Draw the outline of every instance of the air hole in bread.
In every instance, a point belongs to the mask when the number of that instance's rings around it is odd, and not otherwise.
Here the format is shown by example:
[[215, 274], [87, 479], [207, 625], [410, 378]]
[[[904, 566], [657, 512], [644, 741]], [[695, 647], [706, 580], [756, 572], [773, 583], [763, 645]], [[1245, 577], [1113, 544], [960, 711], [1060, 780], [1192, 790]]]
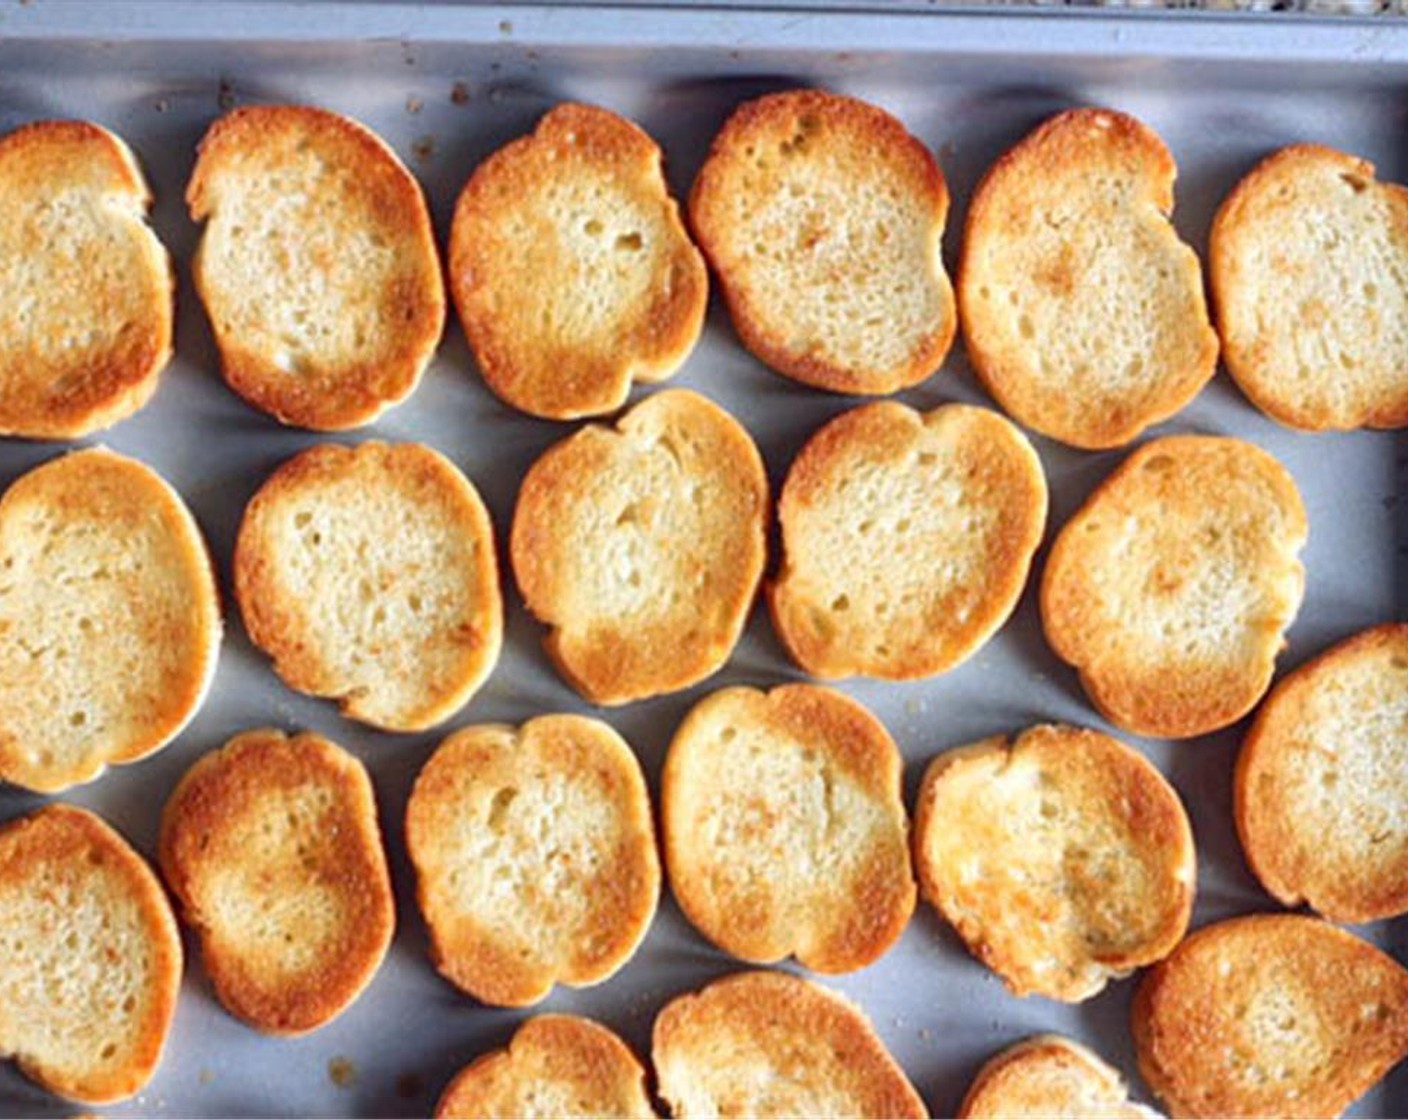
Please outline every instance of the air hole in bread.
[[850, 605], [849, 597], [843, 594], [836, 597], [831, 604], [831, 610], [834, 612], [843, 612], [849, 609]]
[[1365, 179], [1358, 175], [1351, 173], [1342, 173], [1340, 177], [1351, 189], [1356, 194], [1363, 192], [1367, 188], [1368, 184]]
[[896, 531], [900, 533], [907, 533], [912, 525], [909, 519], [901, 518], [896, 524]]
[[294, 522], [296, 528], [304, 528], [310, 523], [312, 516], [310, 512], [299, 512], [295, 517]]
[[117, 1048], [116, 1043], [110, 1042], [103, 1047], [100, 1057], [104, 1060], [109, 1060], [116, 1054]]
[[1035, 333], [1033, 323], [1029, 316], [1023, 315], [1019, 317], [1018, 324], [1019, 333], [1023, 339], [1029, 340], [1033, 338]]
[[640, 233], [634, 231], [626, 234], [618, 235], [615, 241], [615, 249], [619, 252], [637, 252], [643, 247], [643, 239]]
[[423, 600], [421, 596], [414, 593], [408, 596], [407, 602], [410, 609], [413, 613], [420, 613], [423, 608]]
[[509, 808], [518, 795], [519, 790], [515, 787], [503, 787], [496, 791], [491, 801], [488, 819], [488, 825], [490, 829], [497, 832], [503, 828], [505, 818]]
[[1146, 472], [1155, 473], [1161, 473], [1167, 470], [1174, 465], [1174, 461], [1171, 456], [1163, 455], [1155, 455], [1144, 464], [1143, 468]]
[[937, 457], [935, 453], [929, 452], [921, 452], [918, 456], [918, 463], [922, 466], [933, 466], [937, 461]]
[[598, 236], [602, 233], [604, 228], [603, 223], [594, 218], [586, 221], [583, 226], [583, 231], [593, 237]]
[[69, 720], [70, 725], [76, 728], [84, 726], [87, 722], [87, 713], [83, 711], [75, 711], [70, 715]]

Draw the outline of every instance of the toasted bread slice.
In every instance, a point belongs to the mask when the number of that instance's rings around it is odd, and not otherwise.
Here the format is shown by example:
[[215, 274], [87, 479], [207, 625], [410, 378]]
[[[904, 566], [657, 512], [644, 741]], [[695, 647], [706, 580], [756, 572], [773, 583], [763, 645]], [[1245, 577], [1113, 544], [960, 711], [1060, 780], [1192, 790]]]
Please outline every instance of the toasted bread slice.
[[496, 664], [502, 641], [502, 606], [492, 523], [474, 486], [448, 459], [424, 445], [369, 442], [356, 447], [328, 444], [312, 447], [283, 464], [260, 488], [245, 511], [234, 553], [234, 588], [251, 640], [274, 659], [274, 668], [291, 689], [338, 700], [345, 715], [385, 730], [421, 730], [447, 720], [473, 696]]
[[162, 873], [200, 939], [204, 965], [221, 1003], [234, 1015], [267, 1034], [292, 1035], [311, 1031], [337, 1017], [371, 981], [389, 946], [395, 923], [395, 906], [370, 778], [359, 760], [327, 740], [306, 731], [291, 739], [278, 730], [262, 729], [237, 735], [224, 748], [206, 754], [191, 767], [168, 799], [162, 818], [159, 857]]
[[1008, 152], [986, 173], [970, 205], [959, 275], [959, 304], [968, 352], [979, 378], [1007, 412], [1027, 427], [1077, 447], [1091, 449], [1125, 446], [1149, 426], [1178, 413], [1213, 376], [1219, 345], [1208, 315], [1198, 257], [1170, 225], [1176, 165], [1161, 139], [1140, 121], [1108, 109], [1069, 110], [1048, 120]]
[[1280, 680], [1260, 708], [1239, 756], [1234, 787], [1236, 823], [1248, 863], [1269, 892], [1289, 908], [1306, 902], [1332, 921], [1360, 923], [1408, 914], [1408, 784], [1400, 779], [1408, 770], [1408, 623], [1375, 627], [1335, 646]]
[[0, 827], [0, 1055], [15, 1058], [22, 1072], [51, 1092], [84, 1103], [105, 1104], [131, 1097], [149, 1081], [160, 1058], [175, 1009], [182, 971], [182, 948], [174, 916], [156, 875], [118, 833], [89, 811], [61, 804], [52, 804]]
[[413, 392], [443, 333], [446, 297], [429, 213], [420, 186], [392, 150], [367, 128], [335, 113], [304, 106], [260, 106], [236, 109], [215, 122], [203, 139], [186, 195], [193, 221], [207, 223], [193, 266], [195, 285], [211, 322], [226, 382], [246, 401], [288, 425], [328, 431], [362, 427]]
[[1302, 144], [1276, 151], [1250, 172], [1224, 201], [1211, 228], [1209, 255], [1210, 280], [1227, 369], [1253, 404], [1283, 424], [1302, 429], [1399, 428], [1408, 425], [1408, 240], [1408, 190], [1396, 184], [1376, 182], [1372, 163], [1320, 145]]
[[69, 440], [103, 429], [136, 412], [150, 399], [172, 351], [173, 277], [169, 256], [145, 220], [152, 198], [134, 154], [120, 138], [93, 124], [74, 121], [47, 121], [28, 125], [0, 138], [0, 339], [0, 435]]
[[1128, 1099], [1128, 1090], [1119, 1073], [1086, 1047], [1055, 1034], [1033, 1036], [1000, 1052], [985, 1063], [969, 1089], [958, 1112], [959, 1120], [1128, 1120], [1156, 1120], [1158, 1114]]
[[1046, 637], [1057, 655], [1077, 668], [1087, 695], [1107, 719], [1136, 734], [1172, 738], [1194, 737], [1228, 726], [1249, 712], [1270, 685], [1275, 660], [1304, 594], [1304, 570], [1297, 557], [1308, 534], [1306, 514], [1293, 478], [1271, 455], [1252, 444], [1228, 437], [1178, 436], [1151, 441], [1135, 451], [1103, 483], [1061, 530], [1049, 554], [1041, 588], [1041, 613]]
[[736, 330], [745, 346], [768, 366], [803, 384], [843, 393], [885, 395], [921, 382], [941, 366], [957, 326], [953, 292], [941, 260], [941, 240], [950, 200], [945, 180], [930, 152], [895, 118], [872, 104], [818, 90], [800, 90], [757, 98], [738, 107], [717, 136], [693, 186], [689, 206], [693, 229], [718, 276]]
[[566, 1015], [542, 1015], [529, 1019], [516, 1031], [508, 1047], [481, 1056], [457, 1074], [443, 1093], [436, 1111], [437, 1120], [591, 1120], [596, 1117], [617, 1120], [651, 1120], [657, 1116], [645, 1089], [645, 1070], [631, 1049], [612, 1031], [588, 1019]]
[[1408, 970], [1364, 940], [1311, 917], [1281, 914], [1244, 916], [1201, 928], [1143, 978], [1132, 1005], [1132, 1031], [1142, 1076], [1176, 1117], [1336, 1117], [1408, 1053]]
[[511, 563], [529, 610], [550, 627], [544, 646], [561, 672], [584, 697], [600, 705], [615, 705], [688, 687], [722, 667], [738, 640], [755, 596], [765, 562], [768, 489], [762, 459], [747, 432], [725, 411], [692, 391], [668, 390], [649, 397], [620, 418], [613, 429], [592, 425], [550, 448], [529, 470], [521, 487], [511, 532]]
[[544, 115], [533, 134], [509, 143], [477, 168], [458, 199], [449, 244], [450, 285], [461, 320], [487, 385], [504, 401], [533, 415], [562, 420], [614, 411], [626, 402], [632, 381], [655, 382], [670, 377], [686, 359], [701, 332], [709, 287], [704, 260], [689, 238], [664, 178], [660, 147], [638, 126], [604, 109], [567, 102]]
[[793, 953], [807, 967], [830, 973], [851, 971], [875, 961], [898, 939], [915, 907], [916, 888], [910, 866], [900, 751], [881, 723], [860, 704], [830, 689], [798, 683], [767, 692], [735, 687], [710, 694], [693, 708], [674, 736], [665, 763], [662, 786], [665, 851], [671, 887], [686, 916], [709, 940], [736, 957], [755, 963], [774, 963]]
[[574, 714], [538, 717], [517, 728], [487, 724], [458, 731], [442, 744], [419, 775], [407, 808], [406, 844], [417, 875], [419, 905], [429, 927], [435, 964], [447, 979], [486, 1004], [527, 1007], [545, 998], [556, 983], [585, 988], [609, 978], [632, 956], [647, 931], [659, 901], [660, 871], [649, 798], [640, 766], [628, 745], [607, 724]]
[[821, 986], [781, 972], [745, 972], [727, 976], [667, 1004], [656, 1019], [653, 1034], [653, 1060], [661, 1094], [676, 1118], [716, 1117], [720, 1118], [849, 1117], [925, 1118], [926, 1107], [861, 1010], [844, 997]]
[[98, 777], [108, 764], [133, 762], [158, 750], [175, 738], [201, 705], [214, 675], [222, 629], [217, 584], [199, 527], [177, 493], [149, 467], [99, 447], [50, 460], [15, 481], [0, 500], [0, 779], [42, 792], [55, 792]]
[[1102, 990], [1107, 982], [1166, 956], [1182, 938], [1190, 917], [1195, 887], [1195, 851], [1189, 820], [1175, 791], [1144, 756], [1098, 731], [1041, 724], [1010, 739], [1000, 736], [938, 755], [925, 774], [917, 803], [914, 836], [915, 864], [924, 895], [956, 929], [975, 955], [1001, 976], [1015, 995], [1037, 994], [1069, 1002], [1084, 1001]]
[[1018, 602], [1046, 523], [1047, 491], [1041, 464], [1029, 442], [1010, 422], [991, 410], [953, 403], [923, 415], [895, 402], [866, 405], [831, 420], [811, 438], [791, 466], [778, 503], [784, 559], [768, 596], [775, 629], [794, 660], [812, 675], [831, 678], [860, 674], [896, 680], [928, 676], [951, 669], [966, 660], [1002, 626]]

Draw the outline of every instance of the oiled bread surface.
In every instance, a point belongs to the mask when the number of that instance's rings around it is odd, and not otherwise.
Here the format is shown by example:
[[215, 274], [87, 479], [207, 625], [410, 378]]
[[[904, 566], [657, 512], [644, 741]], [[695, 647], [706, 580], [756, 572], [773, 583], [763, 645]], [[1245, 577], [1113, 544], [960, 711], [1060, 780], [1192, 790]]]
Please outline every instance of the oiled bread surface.
[[679, 996], [663, 1008], [654, 1024], [652, 1052], [660, 1093], [676, 1118], [898, 1118], [922, 1118], [928, 1116], [924, 1103], [874, 1031], [864, 1014], [844, 997], [814, 983], [780, 972], [743, 972], [719, 979], [696, 993]]
[[1339, 1115], [1408, 1053], [1408, 971], [1386, 954], [1352, 934], [1314, 918], [1286, 913], [1234, 918], [1199, 930], [1141, 980], [1132, 1009], [1132, 1031], [1142, 1076], [1175, 1117], [1326, 1117]]
[[701, 330], [707, 299], [707, 275], [702, 256], [690, 240], [664, 178], [660, 147], [635, 124], [604, 109], [567, 102], [546, 113], [532, 134], [513, 141], [476, 168], [457, 202], [449, 249], [449, 277], [456, 305], [486, 384], [509, 404], [535, 415], [562, 420], [608, 412], [625, 403], [632, 381], [655, 382], [670, 376], [687, 357]]
[[14, 1058], [23, 1073], [51, 1092], [88, 1104], [106, 1104], [131, 1097], [147, 1084], [159, 1061], [175, 1010], [182, 969], [181, 941], [170, 906], [154, 872], [120, 835], [89, 811], [56, 803], [0, 827], [0, 1055]]
[[1408, 190], [1397, 184], [1376, 182], [1373, 164], [1322, 145], [1299, 144], [1277, 151], [1258, 164], [1226, 198], [1213, 223], [1209, 250], [1209, 272], [1226, 367], [1251, 401], [1278, 421], [1299, 429], [1398, 428], [1408, 424]]
[[642, 771], [630, 747], [606, 724], [579, 715], [538, 716], [519, 728], [484, 724], [455, 732], [439, 747], [418, 777], [406, 812], [407, 847], [417, 875], [417, 899], [429, 928], [434, 962], [445, 977], [486, 1004], [527, 1007], [544, 999], [556, 983], [585, 988], [609, 978], [634, 954], [654, 915], [660, 890], [660, 871], [650, 802]]
[[671, 889], [687, 917], [706, 937], [734, 956], [756, 963], [772, 963], [794, 953], [805, 966], [824, 972], [847, 972], [873, 962], [897, 940], [914, 909], [916, 890], [911, 871], [901, 784], [903, 765], [899, 750], [881, 723], [858, 703], [831, 689], [796, 683], [764, 693], [751, 688], [727, 688], [705, 698], [692, 709], [674, 736], [664, 768], [662, 816]]
[[1074, 446], [1093, 449], [1123, 446], [1149, 426], [1180, 411], [1214, 374], [1218, 343], [1207, 312], [1198, 257], [1170, 224], [1176, 166], [1162, 140], [1141, 121], [1107, 109], [1080, 108], [1049, 118], [996, 162], [979, 185], [968, 214], [959, 280], [959, 301], [967, 350], [980, 379], [1006, 410], [1023, 425]]
[[212, 566], [199, 527], [177, 493], [151, 469], [134, 460], [97, 447], [54, 458], [15, 480], [0, 500], [0, 779], [45, 793], [97, 778], [108, 764], [133, 762], [163, 747], [179, 733], [200, 706], [214, 673], [221, 634], [220, 605]]
[[532, 1017], [519, 1028], [506, 1048], [482, 1055], [457, 1074], [442, 1094], [436, 1112], [437, 1120], [652, 1120], [657, 1115], [646, 1092], [644, 1067], [628, 1046], [610, 1030], [586, 1018], [554, 1014]]
[[173, 279], [169, 256], [145, 221], [152, 197], [133, 153], [121, 139], [96, 125], [78, 121], [41, 121], [0, 137], [0, 385], [0, 434], [49, 439], [72, 439], [100, 430], [134, 413], [151, 397], [172, 350]]
[[240, 107], [217, 120], [203, 138], [186, 197], [193, 220], [207, 224], [193, 264], [194, 279], [218, 346], [224, 378], [245, 400], [286, 424], [320, 430], [343, 430], [364, 425], [412, 392], [439, 341], [445, 314], [444, 286], [429, 214], [420, 186], [390, 148], [368, 129], [349, 118], [311, 106]]
[[1333, 921], [1357, 923], [1394, 917], [1408, 911], [1408, 783], [1401, 779], [1408, 771], [1408, 623], [1390, 623], [1367, 630], [1332, 647], [1278, 682], [1260, 708], [1239, 756], [1235, 785], [1237, 826], [1248, 861], [1262, 883], [1284, 906], [1306, 903]]
[[657, 392], [623, 415], [612, 428], [592, 424], [549, 449], [524, 476], [514, 516], [510, 549], [514, 572], [528, 608], [550, 628], [544, 644], [561, 672], [587, 700], [611, 706], [681, 689], [708, 677], [725, 663], [742, 630], [757, 590], [765, 559], [768, 488], [762, 460], [747, 431], [728, 413], [698, 394], [683, 389]]
[[446, 720], [475, 694], [496, 663], [502, 642], [502, 606], [492, 525], [476, 489], [450, 460], [424, 445], [370, 442], [357, 446], [317, 445], [279, 466], [250, 501], [239, 530], [234, 557], [234, 587], [251, 640], [273, 658], [275, 669], [290, 687], [309, 694], [337, 699], [346, 715], [382, 729], [404, 731], [424, 729]]
[[1078, 669], [1086, 693], [1108, 720], [1135, 734], [1172, 738], [1199, 736], [1234, 723], [1253, 707], [1268, 687], [1285, 632], [1298, 610], [1304, 592], [1304, 570], [1297, 556], [1308, 534], [1306, 513], [1293, 478], [1270, 454], [1243, 440], [1208, 436], [1173, 436], [1148, 442], [1131, 454], [1099, 487], [1062, 529], [1052, 548], [1040, 588], [1044, 632], [1055, 653]]
[[930, 152], [898, 120], [876, 106], [814, 88], [770, 95], [739, 105], [716, 137], [690, 194], [690, 218], [702, 249], [717, 273], [735, 327], [745, 346], [769, 366], [804, 384], [843, 393], [884, 395], [919, 383], [940, 367], [956, 328], [953, 292], [941, 260], [940, 244], [950, 200], [945, 181]]
[[1158, 1114], [1128, 1099], [1128, 1089], [1118, 1072], [1086, 1047], [1062, 1036], [1049, 1034], [1030, 1037], [998, 1053], [985, 1063], [967, 1092], [957, 1114], [960, 1120], [1117, 1120], [1156, 1120]]
[[885, 402], [855, 408], [828, 423], [809, 440], [789, 470], [778, 505], [784, 558], [768, 597], [777, 634], [795, 661], [813, 675], [829, 679], [859, 674], [891, 679], [912, 679], [946, 671], [965, 661], [1005, 623], [1020, 596], [1046, 522], [1047, 492], [1041, 464], [1027, 439], [1007, 419], [990, 410], [954, 403], [923, 414], [897, 403]]
[[200, 939], [203, 964], [222, 1003], [235, 1015], [266, 1033], [288, 1035], [314, 1030], [339, 1015], [371, 981], [391, 941], [396, 909], [370, 780], [362, 764], [335, 744], [308, 731], [291, 738], [278, 731], [263, 729], [244, 733], [195, 762], [168, 799], [162, 818], [159, 860], [166, 881]]
[[1190, 824], [1178, 796], [1154, 766], [1134, 750], [1099, 732], [1060, 725], [1039, 725], [1008, 739], [1000, 736], [938, 755], [926, 772], [917, 803], [914, 835], [915, 865], [925, 897], [952, 923], [971, 950], [1018, 995], [1036, 994], [1076, 1003], [1097, 994], [1111, 980], [1168, 955], [1187, 929], [1195, 888], [1195, 854]]

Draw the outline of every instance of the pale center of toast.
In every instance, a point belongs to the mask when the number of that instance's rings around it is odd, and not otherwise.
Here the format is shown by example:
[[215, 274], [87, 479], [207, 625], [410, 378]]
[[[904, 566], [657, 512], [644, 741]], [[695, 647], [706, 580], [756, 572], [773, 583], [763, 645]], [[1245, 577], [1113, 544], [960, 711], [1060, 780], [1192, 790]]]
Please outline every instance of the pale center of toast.
[[807, 156], [795, 149], [772, 154], [760, 140], [758, 151], [737, 174], [736, 190], [727, 203], [733, 221], [726, 253], [753, 315], [765, 317], [785, 352], [853, 370], [903, 368], [932, 339], [949, 305], [941, 278], [937, 215], [906, 187], [859, 156], [848, 158]]
[[91, 848], [63, 864], [34, 862], [19, 876], [0, 883], [0, 911], [6, 918], [0, 933], [0, 1052], [15, 1052], [44, 1068], [80, 1072], [85, 1081], [103, 1070], [119, 1070], [131, 1063], [146, 1031], [139, 1019], [147, 1014], [155, 966], [150, 945], [152, 932], [132, 889], [110, 865], [111, 856]]
[[145, 223], [139, 199], [131, 196], [99, 192], [91, 186], [55, 189], [44, 183], [30, 190], [0, 189], [0, 355], [0, 385], [7, 396], [22, 395], [57, 400], [79, 388], [90, 375], [85, 366], [152, 332], [153, 308], [170, 298], [163, 285], [163, 271], [151, 265], [161, 252]]
[[218, 333], [249, 352], [270, 356], [275, 366], [292, 376], [351, 365], [372, 367], [402, 357], [407, 318], [418, 310], [425, 265], [417, 230], [404, 231], [355, 180], [355, 167], [329, 161], [312, 146], [283, 151], [271, 167], [230, 167], [223, 172], [219, 195], [199, 249], [202, 290]]
[[345, 945], [352, 902], [336, 880], [341, 868], [328, 866], [327, 838], [337, 830], [334, 794], [327, 788], [307, 785], [289, 789], [270, 790], [250, 803], [234, 818], [221, 821], [203, 873], [189, 878], [193, 901], [212, 946], [229, 945], [229, 952], [252, 967], [240, 970], [248, 981], [276, 992]]

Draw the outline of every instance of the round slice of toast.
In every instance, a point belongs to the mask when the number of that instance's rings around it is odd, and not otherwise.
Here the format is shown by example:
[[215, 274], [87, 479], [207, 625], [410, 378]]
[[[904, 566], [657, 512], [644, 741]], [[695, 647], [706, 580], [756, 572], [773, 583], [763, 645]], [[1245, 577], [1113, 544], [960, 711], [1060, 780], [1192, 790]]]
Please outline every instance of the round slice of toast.
[[738, 640], [755, 596], [765, 561], [769, 488], [761, 457], [746, 430], [721, 408], [694, 392], [669, 390], [654, 394], [622, 416], [613, 428], [591, 425], [549, 449], [529, 470], [520, 489], [510, 540], [511, 565], [529, 610], [551, 628], [544, 643], [557, 668], [584, 697], [599, 705], [615, 705], [685, 688], [710, 676], [724, 664]]
[[814, 677], [835, 678], [859, 674], [895, 680], [923, 677], [950, 670], [968, 658], [1001, 627], [1018, 602], [1046, 522], [1047, 490], [1040, 462], [1027, 439], [1007, 420], [991, 410], [953, 403], [923, 415], [895, 402], [866, 405], [836, 417], [813, 435], [791, 466], [778, 501], [784, 559], [768, 597], [776, 632], [793, 659]]
[[1132, 1007], [1132, 1032], [1142, 1076], [1175, 1117], [1327, 1117], [1339, 1115], [1408, 1054], [1408, 972], [1396, 960], [1355, 936], [1312, 917], [1280, 914], [1239, 917], [1199, 929], [1141, 980]]
[[96, 125], [75, 121], [45, 121], [26, 126], [0, 138], [0, 386], [0, 435], [45, 439], [74, 439], [107, 427], [139, 410], [155, 392], [159, 375], [171, 356], [174, 278], [168, 254], [145, 221], [152, 197], [134, 154], [121, 139]]
[[1303, 143], [1280, 150], [1259, 163], [1225, 199], [1212, 225], [1209, 249], [1209, 275], [1226, 368], [1253, 404], [1280, 422], [1299, 429], [1400, 428], [1408, 425], [1408, 192], [1396, 183], [1377, 183], [1373, 164], [1327, 147]]
[[806, 967], [829, 973], [852, 971], [875, 961], [898, 939], [914, 910], [916, 890], [910, 865], [900, 751], [881, 723], [860, 704], [830, 689], [798, 683], [764, 693], [750, 688], [728, 688], [706, 697], [692, 709], [675, 734], [665, 762], [662, 784], [664, 845], [671, 888], [685, 915], [704, 936], [730, 954], [753, 963], [774, 963], [793, 953]]
[[296, 1036], [335, 1019], [371, 982], [391, 941], [395, 923], [395, 905], [370, 778], [359, 760], [327, 740], [306, 731], [292, 738], [277, 730], [261, 729], [239, 734], [221, 749], [207, 754], [188, 770], [167, 801], [161, 823], [159, 863], [166, 881], [200, 939], [203, 963], [221, 1003], [234, 1015], [264, 1033]]
[[800, 383], [841, 393], [886, 394], [918, 384], [940, 367], [957, 327], [953, 291], [941, 260], [941, 241], [950, 201], [945, 180], [931, 154], [897, 119], [874, 105], [814, 88], [770, 95], [741, 104], [718, 133], [693, 186], [688, 206], [694, 231], [720, 282], [735, 327], [744, 345], [765, 364]]
[[1198, 258], [1170, 223], [1177, 166], [1161, 139], [1140, 121], [1110, 110], [1085, 108], [1064, 112], [1046, 121], [998, 160], [980, 182], [969, 209], [959, 275], [959, 304], [967, 349], [978, 376], [1004, 409], [1025, 426], [1079, 448], [1098, 449], [1127, 445], [1146, 428], [1179, 412], [1214, 375], [1218, 340], [1209, 320]]
[[1101, 991], [1109, 981], [1167, 956], [1188, 928], [1195, 888], [1195, 852], [1190, 823], [1176, 792], [1144, 756], [1100, 732], [1059, 725], [1039, 725], [1010, 739], [1000, 736], [938, 755], [925, 774], [917, 803], [914, 834], [915, 864], [924, 896], [952, 924], [974, 954], [997, 973], [1016, 996], [1036, 994], [1067, 1002], [1084, 1001]]
[[702, 256], [689, 239], [664, 177], [660, 147], [634, 123], [601, 108], [566, 102], [544, 116], [533, 133], [501, 148], [474, 171], [457, 202], [449, 243], [449, 282], [463, 326], [487, 385], [504, 401], [532, 415], [561, 420], [612, 412], [626, 402], [632, 381], [657, 382], [673, 374], [690, 353], [702, 329], [709, 282]]
[[16, 1060], [21, 1071], [49, 1091], [88, 1104], [107, 1104], [133, 1096], [149, 1081], [159, 1061], [175, 1010], [182, 971], [181, 939], [169, 904], [156, 875], [119, 834], [87, 810], [55, 803], [0, 827], [0, 1054]]
[[1107, 719], [1132, 733], [1173, 739], [1199, 736], [1233, 724], [1253, 708], [1270, 684], [1277, 654], [1304, 595], [1304, 570], [1297, 557], [1308, 534], [1306, 514], [1293, 478], [1270, 454], [1251, 444], [1230, 437], [1178, 436], [1151, 441], [1135, 451], [1101, 485], [1062, 529], [1050, 551], [1041, 588], [1041, 612], [1046, 638], [1057, 655], [1078, 669], [1086, 694]]
[[579, 715], [537, 717], [518, 728], [486, 724], [457, 731], [440, 746], [418, 777], [407, 808], [406, 840], [418, 883], [417, 899], [430, 932], [434, 962], [446, 979], [488, 1005], [521, 1007], [541, 1002], [557, 983], [584, 988], [608, 979], [633, 955], [655, 914], [660, 888], [660, 870], [649, 798], [641, 768], [629, 746], [606, 724]]
[[1236, 822], [1248, 863], [1269, 892], [1288, 908], [1306, 903], [1335, 922], [1361, 923], [1408, 914], [1408, 733], [1408, 623], [1377, 626], [1339, 644], [1280, 680], [1260, 708], [1239, 756], [1234, 787]]
[[662, 1009], [654, 1024], [652, 1053], [660, 1093], [676, 1118], [795, 1118], [848, 1117], [925, 1118], [926, 1107], [861, 1010], [843, 996], [811, 982], [780, 972], [743, 972], [719, 979], [696, 993], [679, 996]]
[[287, 461], [263, 484], [245, 511], [234, 553], [234, 588], [251, 640], [273, 658], [275, 670], [291, 689], [338, 700], [345, 715], [384, 730], [417, 731], [445, 721], [472, 698], [496, 664], [502, 641], [502, 605], [492, 524], [475, 488], [450, 460], [424, 445], [370, 442], [354, 447], [331, 444], [315, 446]]
[[199, 527], [177, 493], [149, 467], [99, 447], [55, 458], [15, 480], [0, 500], [0, 779], [37, 791], [54, 792], [97, 778], [109, 764], [132, 762], [159, 750], [177, 736], [202, 704], [214, 675], [222, 629], [217, 582]]
[[329, 431], [362, 427], [413, 392], [438, 343], [445, 320], [445, 294], [430, 216], [420, 185], [388, 146], [369, 129], [339, 114], [304, 106], [256, 106], [236, 109], [217, 120], [203, 138], [186, 196], [192, 219], [206, 225], [193, 265], [194, 280], [218, 346], [224, 379], [243, 399], [287, 425]]
[[1086, 1047], [1055, 1034], [1033, 1036], [1000, 1052], [984, 1063], [958, 1110], [959, 1120], [1157, 1120], [1158, 1114], [1128, 1099], [1128, 1090], [1119, 1073]]
[[437, 1120], [523, 1120], [542, 1117], [546, 1120], [593, 1120], [604, 1116], [624, 1120], [653, 1120], [657, 1115], [646, 1092], [645, 1070], [632, 1050], [612, 1031], [586, 1018], [557, 1014], [533, 1017], [518, 1028], [507, 1048], [484, 1054], [460, 1071], [443, 1092], [436, 1111]]

